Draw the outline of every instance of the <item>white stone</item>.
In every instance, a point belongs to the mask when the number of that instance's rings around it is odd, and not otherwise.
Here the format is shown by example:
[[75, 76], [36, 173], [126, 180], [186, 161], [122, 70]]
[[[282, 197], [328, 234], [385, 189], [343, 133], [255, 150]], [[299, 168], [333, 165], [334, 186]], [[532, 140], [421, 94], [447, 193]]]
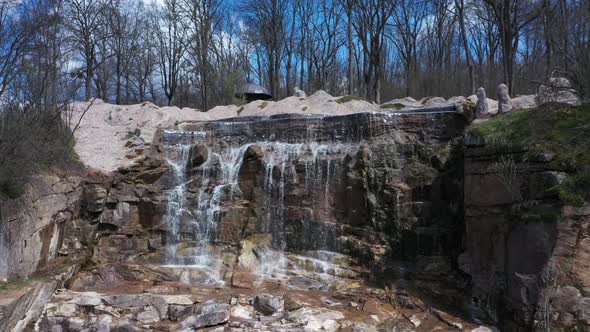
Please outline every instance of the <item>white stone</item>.
[[70, 303], [72, 303], [83, 306], [97, 306], [101, 304], [102, 304], [102, 299], [101, 301], [100, 295], [94, 292], [83, 292], [85, 293], [80, 293], [80, 295], [71, 300]]
[[320, 323], [330, 319], [335, 320], [339, 320], [344, 318], [344, 316], [341, 312], [333, 310], [322, 308], [315, 308], [303, 307], [288, 314], [288, 320], [302, 324], [303, 324], [312, 320], [316, 320], [320, 322]]
[[160, 319], [158, 312], [152, 307], [150, 307], [146, 310], [141, 312], [137, 315], [137, 320], [145, 324], [153, 323], [159, 321]]
[[166, 304], [181, 305], [191, 305], [193, 304], [193, 300], [188, 296], [182, 295], [160, 295], [162, 296], [157, 296], [163, 298]]
[[57, 308], [53, 313], [53, 315], [58, 316], [71, 317], [75, 315], [77, 311], [77, 307], [76, 304], [69, 303], [65, 303], [57, 306]]
[[248, 307], [240, 305], [237, 305], [231, 308], [231, 316], [236, 318], [245, 319], [252, 319], [254, 316], [254, 310], [250, 307]]
[[332, 319], [327, 319], [329, 320], [324, 321], [322, 325], [322, 328], [327, 331], [334, 331], [338, 330], [340, 326], [338, 322], [337, 321]]
[[498, 99], [498, 113], [505, 113], [511, 111], [512, 109], [511, 98], [510, 100], [509, 90], [508, 86], [504, 84], [500, 84], [498, 87], [497, 95]]
[[487, 100], [486, 93], [483, 87], [480, 87], [477, 92], [476, 113], [476, 118], [478, 118], [484, 115], [485, 114], [489, 113], [489, 106]]
[[480, 326], [476, 328], [471, 330], [471, 332], [499, 332], [497, 331], [499, 330], [494, 327], [492, 327]]
[[316, 319], [310, 319], [307, 323], [304, 328], [304, 331], [318, 331], [322, 329], [322, 322]]

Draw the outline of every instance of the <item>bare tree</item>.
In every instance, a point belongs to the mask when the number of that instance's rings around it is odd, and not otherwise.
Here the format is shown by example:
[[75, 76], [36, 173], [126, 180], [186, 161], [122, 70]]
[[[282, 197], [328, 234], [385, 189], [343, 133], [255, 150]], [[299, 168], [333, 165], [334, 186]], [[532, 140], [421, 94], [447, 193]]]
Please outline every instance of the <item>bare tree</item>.
[[69, 35], [72, 46], [81, 56], [84, 66], [82, 73], [84, 80], [84, 91], [85, 100], [89, 100], [91, 96], [92, 82], [96, 65], [96, 58], [97, 44], [106, 37], [101, 34], [102, 19], [109, 8], [110, 0], [67, 0], [64, 15], [64, 21], [69, 31]]
[[191, 24], [192, 32], [188, 39], [189, 51], [192, 66], [196, 69], [200, 83], [200, 89], [201, 107], [204, 111], [208, 110], [209, 86], [210, 66], [209, 55], [211, 51], [211, 45], [214, 33], [218, 33], [222, 17], [221, 13], [223, 0], [187, 0], [185, 4], [187, 8], [189, 20]]
[[255, 34], [257, 40], [260, 46], [264, 49], [268, 70], [268, 76], [271, 92], [276, 101], [279, 97], [280, 91], [280, 74], [281, 62], [283, 51], [283, 44], [285, 29], [285, 19], [289, 1], [285, 0], [247, 0], [239, 7], [243, 14], [252, 34]]
[[355, 4], [355, 0], [342, 0], [343, 6], [344, 6], [347, 18], [347, 45], [348, 49], [347, 70], [348, 74], [347, 78], [348, 84], [348, 94], [353, 96], [354, 90], [354, 77], [353, 54], [354, 50], [353, 39], [353, 11]]
[[[392, 0], [369, 0], [365, 1], [357, 1], [354, 12], [354, 27], [363, 50], [365, 58], [364, 74], [363, 72], [366, 89], [366, 97], [371, 100], [380, 103], [381, 84], [382, 74], [382, 57], [386, 30], [389, 25], [389, 20], [396, 11], [398, 7], [398, 1]], [[406, 4], [401, 0], [399, 6], [403, 8]]]
[[515, 57], [519, 47], [520, 33], [523, 28], [538, 17], [540, 7], [532, 1], [516, 0], [483, 0], [493, 14], [500, 33], [503, 62], [502, 61], [504, 82], [508, 85], [511, 93], [513, 91], [514, 69]]
[[28, 46], [28, 42], [30, 41], [35, 30], [35, 26], [27, 23], [21, 22], [11, 13], [19, 9], [19, 2], [4, 1], [0, 3], [0, 45], [3, 45], [0, 49], [0, 97], [2, 97], [9, 86], [18, 74], [18, 62], [21, 56], [25, 51]]
[[406, 80], [406, 95], [411, 97], [414, 87], [414, 81], [418, 74], [418, 40], [420, 32], [427, 14], [427, 4], [422, 1], [400, 0], [400, 4], [396, 8], [394, 17], [394, 34], [390, 37], [397, 49], [404, 65]]
[[[157, 64], [157, 58], [155, 50], [157, 45], [151, 37], [153, 34], [151, 33], [152, 27], [149, 13], [146, 12], [144, 7], [139, 6], [137, 12], [136, 26], [138, 31], [144, 33], [139, 33], [136, 39], [132, 42], [135, 46], [132, 48], [137, 50], [133, 56], [132, 63], [129, 67], [129, 81], [127, 86], [134, 86], [135, 99], [139, 101], [143, 101], [147, 100], [147, 96], [148, 90], [152, 91], [155, 89], [148, 89], [153, 81], [153, 73]], [[155, 93], [151, 93], [150, 98], [155, 101], [156, 98]]]
[[469, 44], [467, 35], [467, 31], [465, 21], [465, 0], [455, 0], [455, 6], [457, 13], [459, 22], [461, 37], [462, 42], [468, 69], [469, 73], [470, 86], [470, 90], [471, 94], [475, 94], [476, 90], [475, 76], [473, 60]]
[[152, 25], [158, 58], [158, 62], [160, 73], [161, 84], [167, 99], [167, 104], [171, 105], [177, 89], [181, 64], [186, 48], [186, 44], [187, 30], [183, 21], [182, 8], [179, 0], [165, 0], [162, 8], [156, 9], [152, 19]]

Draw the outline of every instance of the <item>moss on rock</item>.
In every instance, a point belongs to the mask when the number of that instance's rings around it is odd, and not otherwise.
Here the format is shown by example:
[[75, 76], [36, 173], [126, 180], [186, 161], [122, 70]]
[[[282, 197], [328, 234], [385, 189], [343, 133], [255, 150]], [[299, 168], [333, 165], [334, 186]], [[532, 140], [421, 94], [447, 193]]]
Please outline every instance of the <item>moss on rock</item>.
[[572, 106], [561, 104], [546, 104], [534, 109], [517, 110], [504, 114], [500, 114], [485, 122], [472, 125], [466, 132], [483, 137], [487, 144], [498, 148], [527, 147], [529, 155], [542, 154], [555, 155], [549, 163], [551, 168], [567, 172], [568, 176], [562, 183], [552, 189], [558, 191], [563, 202], [569, 205], [582, 205], [586, 201], [590, 200], [590, 147], [590, 104], [578, 106]]

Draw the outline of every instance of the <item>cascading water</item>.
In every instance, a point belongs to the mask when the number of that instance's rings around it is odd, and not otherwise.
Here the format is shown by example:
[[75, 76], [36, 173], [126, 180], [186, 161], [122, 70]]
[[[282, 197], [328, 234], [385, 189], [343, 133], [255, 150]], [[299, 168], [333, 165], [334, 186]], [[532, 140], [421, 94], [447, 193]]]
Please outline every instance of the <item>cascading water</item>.
[[[345, 117], [330, 117], [318, 116], [235, 119], [185, 125], [185, 131], [167, 131], [164, 136], [167, 151], [177, 149], [179, 145], [192, 147], [198, 144], [207, 158], [194, 165], [189, 153], [180, 153], [177, 163], [171, 162], [176, 176], [176, 187], [171, 191], [167, 219], [171, 235], [167, 263], [204, 269], [208, 272], [232, 270], [232, 261], [241, 264], [242, 258], [250, 262], [243, 265], [250, 271], [271, 276], [290, 274], [298, 264], [294, 255], [316, 259], [313, 265], [323, 271], [330, 270], [334, 252], [362, 254], [372, 247], [376, 234], [365, 232], [363, 228], [370, 224], [374, 228], [385, 227], [384, 219], [391, 215], [400, 220], [401, 215], [395, 211], [403, 203], [400, 197], [389, 197], [392, 193], [402, 195], [396, 190], [379, 192], [390, 171], [394, 178], [401, 174], [397, 158], [381, 158], [390, 151], [394, 157], [404, 153], [392, 148], [390, 141], [406, 141], [406, 133], [414, 133], [416, 125], [424, 123], [437, 137], [448, 133], [438, 129], [441, 113], [429, 114], [357, 114]], [[375, 208], [381, 199], [400, 201], [392, 209], [378, 215]], [[378, 164], [369, 166], [373, 153]], [[366, 169], [385, 169], [380, 173], [370, 172]], [[188, 165], [182, 173], [177, 170]], [[329, 264], [323, 266], [323, 259]]]
[[[196, 209], [196, 220], [194, 221], [196, 228], [196, 236], [198, 243], [199, 253], [194, 258], [196, 265], [212, 267], [215, 263], [212, 258], [211, 247], [212, 242], [217, 236], [218, 226], [222, 217], [222, 205], [224, 199], [232, 200], [238, 190], [238, 176], [248, 144], [237, 148], [231, 148], [225, 149], [219, 153], [213, 153], [206, 162], [201, 170], [201, 176], [203, 180], [199, 191]], [[219, 163], [220, 174], [216, 176], [210, 171], [214, 163]]]
[[[218, 236], [219, 226], [223, 218], [223, 206], [240, 197], [239, 174], [244, 159], [244, 155], [249, 146], [256, 145], [263, 149], [264, 181], [264, 196], [261, 200], [264, 204], [265, 214], [258, 216], [257, 232], [272, 234], [274, 249], [283, 252], [286, 248], [287, 232], [285, 222], [287, 207], [286, 203], [287, 189], [290, 183], [297, 184], [302, 179], [310, 201], [315, 205], [328, 206], [331, 178], [337, 167], [331, 155], [343, 156], [352, 148], [348, 144], [337, 144], [262, 142], [257, 142], [234, 147], [221, 148], [216, 151], [211, 151], [208, 159], [200, 168], [201, 183], [198, 189], [196, 202], [191, 204], [187, 203], [187, 167], [189, 163], [190, 145], [177, 145], [168, 148], [176, 158], [169, 157], [168, 161], [172, 167], [176, 186], [170, 191], [166, 218], [171, 238], [167, 249], [168, 253], [166, 264], [214, 268], [216, 263], [211, 248]], [[192, 227], [197, 245], [191, 252], [191, 256], [179, 255], [177, 245], [181, 240], [180, 227], [183, 222], [188, 222]], [[327, 249], [325, 235], [317, 232], [312, 227], [312, 216], [308, 214], [303, 222], [306, 241], [312, 248]], [[269, 259], [259, 271], [265, 273], [285, 264], [279, 259]], [[300, 162], [304, 167], [304, 174], [298, 174], [296, 166]]]
[[[247, 145], [232, 149], [226, 149], [218, 153], [213, 153], [201, 170], [202, 183], [199, 189], [196, 206], [191, 206], [187, 199], [187, 176], [191, 145], [177, 145], [167, 148], [167, 160], [173, 171], [175, 185], [168, 194], [168, 201], [166, 214], [164, 218], [168, 228], [169, 234], [167, 249], [166, 266], [178, 266], [202, 268], [213, 268], [216, 263], [211, 254], [211, 241], [215, 239], [219, 222], [221, 218], [223, 200], [227, 198], [232, 199], [238, 187], [238, 175]], [[196, 241], [196, 246], [189, 251], [184, 250], [180, 256], [178, 249], [178, 243], [182, 240], [181, 228], [183, 224], [190, 225], [193, 232], [192, 236]], [[218, 163], [220, 172], [216, 173], [211, 171], [214, 163]]]
[[166, 159], [172, 168], [174, 179], [174, 188], [171, 189], [168, 195], [168, 199], [167, 210], [164, 219], [169, 231], [169, 235], [167, 243], [166, 260], [166, 264], [177, 264], [177, 245], [180, 239], [180, 227], [182, 220], [185, 215], [191, 213], [187, 210], [186, 187], [186, 174], [189, 156], [190, 145], [178, 145], [170, 148], [167, 152], [168, 155]]

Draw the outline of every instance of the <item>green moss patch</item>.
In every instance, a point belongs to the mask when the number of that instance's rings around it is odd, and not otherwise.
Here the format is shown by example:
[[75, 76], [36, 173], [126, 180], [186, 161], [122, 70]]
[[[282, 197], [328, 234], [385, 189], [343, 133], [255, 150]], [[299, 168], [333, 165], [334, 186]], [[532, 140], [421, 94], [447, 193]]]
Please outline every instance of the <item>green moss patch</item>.
[[565, 204], [580, 205], [590, 199], [590, 105], [574, 106], [569, 106], [561, 104], [547, 104], [535, 109], [525, 110], [517, 110], [504, 114], [500, 114], [486, 122], [471, 126], [467, 131], [483, 137], [489, 145], [499, 147], [527, 147], [530, 155], [549, 152], [556, 155], [550, 163], [551, 168], [570, 173], [561, 185], [553, 189], [558, 191]]
[[392, 104], [384, 104], [379, 107], [382, 109], [395, 109], [397, 110], [402, 109], [406, 106], [400, 103], [394, 103]]
[[339, 98], [334, 101], [339, 104], [346, 103], [355, 100], [364, 100], [363, 98], [356, 96], [348, 95]]
[[268, 106], [268, 102], [267, 101], [263, 101], [260, 105], [259, 108], [262, 109], [263, 109]]
[[0, 281], [0, 292], [15, 290], [30, 286], [34, 283], [39, 282], [45, 282], [48, 280], [44, 278], [30, 278], [26, 279], [18, 278], [12, 278], [14, 279], [9, 279], [6, 281]]

